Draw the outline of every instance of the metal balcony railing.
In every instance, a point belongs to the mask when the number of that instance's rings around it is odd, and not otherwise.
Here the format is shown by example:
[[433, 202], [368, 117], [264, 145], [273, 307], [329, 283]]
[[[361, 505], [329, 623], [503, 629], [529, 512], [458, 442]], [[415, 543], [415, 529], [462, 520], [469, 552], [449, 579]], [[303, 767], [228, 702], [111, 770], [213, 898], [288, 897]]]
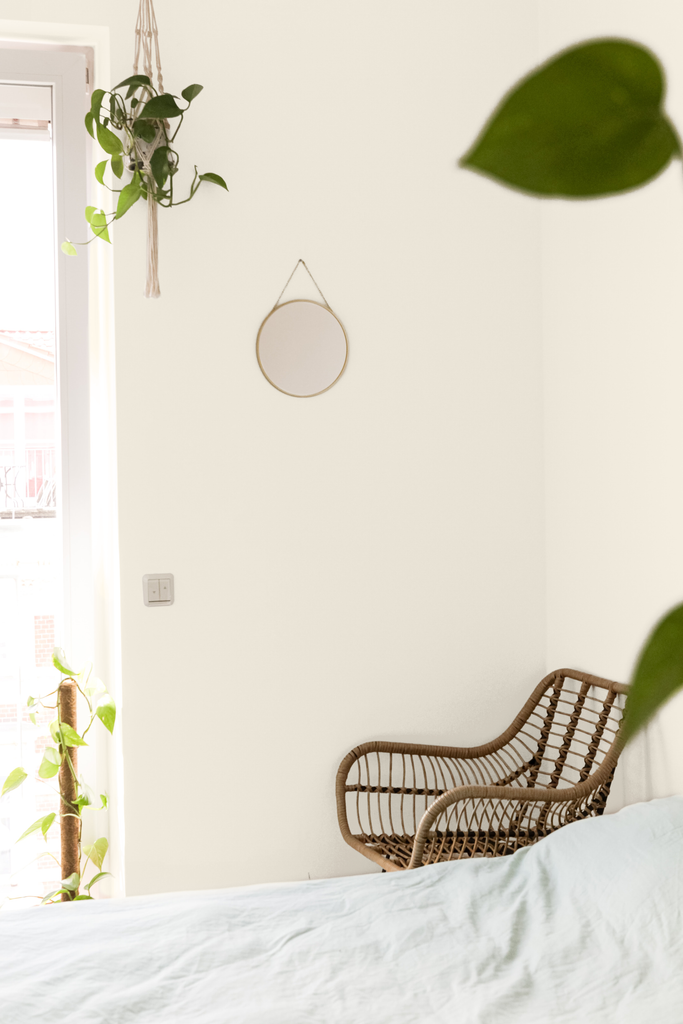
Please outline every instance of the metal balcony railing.
[[[36, 514], [44, 516], [54, 516], [56, 512], [56, 463], [54, 446], [40, 448], [26, 448], [23, 453], [15, 453], [13, 449], [0, 450], [0, 517], [5, 518]], [[17, 458], [17, 454], [25, 456], [21, 462]]]

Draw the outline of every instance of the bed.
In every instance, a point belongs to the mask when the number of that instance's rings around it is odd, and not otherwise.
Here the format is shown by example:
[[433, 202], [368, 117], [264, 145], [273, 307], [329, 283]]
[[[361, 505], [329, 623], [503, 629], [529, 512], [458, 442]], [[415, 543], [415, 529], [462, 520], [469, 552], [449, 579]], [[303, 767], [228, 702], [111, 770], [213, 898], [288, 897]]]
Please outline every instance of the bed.
[[503, 1022], [587, 1024], [681, 1024], [683, 1017], [683, 797], [672, 797], [570, 824], [537, 844], [506, 857], [440, 864], [405, 872], [55, 906], [0, 915], [0, 1018], [3, 1024], [39, 1022], [83, 1024], [364, 1024], [485, 1024]]

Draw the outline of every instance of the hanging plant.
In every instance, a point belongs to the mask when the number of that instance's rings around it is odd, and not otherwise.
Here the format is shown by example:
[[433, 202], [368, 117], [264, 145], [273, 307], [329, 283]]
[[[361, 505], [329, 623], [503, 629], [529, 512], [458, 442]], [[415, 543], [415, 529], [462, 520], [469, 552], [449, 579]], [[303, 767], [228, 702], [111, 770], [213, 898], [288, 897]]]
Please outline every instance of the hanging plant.
[[[96, 165], [95, 176], [100, 184], [106, 185], [104, 178], [109, 163], [116, 178], [121, 179], [126, 168], [132, 173], [132, 180], [119, 189], [110, 189], [118, 198], [116, 210], [110, 213], [90, 206], [86, 208], [86, 217], [94, 236], [86, 242], [76, 244], [85, 245], [99, 236], [109, 243], [108, 225], [120, 218], [141, 198], [165, 207], [176, 206], [191, 201], [203, 180], [228, 188], [221, 175], [210, 172], [199, 174], [197, 168], [187, 197], [177, 201], [174, 195], [174, 178], [179, 168], [179, 154], [174, 144], [186, 112], [203, 87], [197, 84], [189, 85], [181, 94], [187, 105], [181, 109], [174, 95], [157, 93], [147, 75], [133, 75], [107, 92], [100, 89], [94, 91], [90, 110], [85, 117], [86, 129], [109, 157]], [[62, 243], [62, 250], [69, 255], [76, 255], [75, 244], [68, 240]], [[173, 133], [167, 126], [169, 119], [179, 119]], [[125, 96], [118, 91], [128, 87]]]
[[[85, 128], [108, 156], [95, 167], [96, 180], [118, 197], [115, 210], [109, 213], [92, 206], [86, 207], [85, 216], [93, 234], [86, 242], [74, 243], [68, 239], [60, 246], [66, 255], [76, 255], [76, 245], [86, 245], [98, 238], [110, 243], [109, 227], [113, 221], [121, 219], [140, 198], [148, 203], [148, 248], [146, 297], [159, 297], [157, 207], [177, 206], [190, 201], [204, 181], [228, 188], [224, 179], [214, 172], [199, 173], [196, 165], [188, 196], [179, 200], [174, 196], [174, 179], [179, 169], [180, 161], [175, 142], [185, 114], [204, 87], [195, 83], [183, 89], [180, 97], [164, 92], [159, 53], [157, 29], [152, 0], [140, 0], [136, 33], [136, 45], [133, 74], [108, 91], [98, 89], [93, 92], [90, 111], [85, 116]], [[121, 180], [126, 171], [133, 174], [131, 180], [120, 188], [111, 188], [104, 180], [108, 165], [117, 179]], [[155, 50], [158, 89], [154, 85], [152, 79], [152, 44]], [[141, 48], [146, 74], [137, 74]]]

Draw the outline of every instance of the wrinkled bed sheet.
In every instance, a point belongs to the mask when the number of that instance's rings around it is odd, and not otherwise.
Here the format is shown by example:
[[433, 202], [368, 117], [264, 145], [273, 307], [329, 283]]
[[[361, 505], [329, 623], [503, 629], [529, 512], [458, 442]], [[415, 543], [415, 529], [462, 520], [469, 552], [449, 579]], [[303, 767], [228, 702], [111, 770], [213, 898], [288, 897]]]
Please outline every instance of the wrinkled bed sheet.
[[438, 865], [410, 872], [65, 905], [0, 914], [0, 1019], [3, 1024], [128, 1024], [415, 1024], [482, 1024], [566, 1022], [570, 1024], [683, 1024], [683, 796], [628, 807], [615, 815], [579, 822], [508, 858]]

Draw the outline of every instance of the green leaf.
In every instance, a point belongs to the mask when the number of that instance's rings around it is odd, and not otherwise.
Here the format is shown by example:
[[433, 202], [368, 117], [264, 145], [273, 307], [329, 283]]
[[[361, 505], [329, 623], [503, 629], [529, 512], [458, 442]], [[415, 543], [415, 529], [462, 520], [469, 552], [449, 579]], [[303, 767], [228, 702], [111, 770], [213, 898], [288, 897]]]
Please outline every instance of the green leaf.
[[66, 255], [71, 256], [76, 256], [77, 252], [73, 244], [68, 241], [61, 242], [61, 249]]
[[31, 834], [41, 829], [43, 822], [43, 817], [41, 817], [32, 824], [20, 835], [16, 841], [18, 843]]
[[[97, 208], [92, 206], [85, 207], [85, 218], [88, 223], [91, 223], [92, 215], [96, 212]], [[101, 164], [97, 166], [102, 166]], [[106, 160], [105, 163], [106, 166]]]
[[[87, 686], [92, 672], [93, 666], [92, 662], [87, 662], [78, 673], [78, 680], [81, 687]], [[98, 211], [103, 214], [102, 210]]]
[[97, 124], [97, 140], [102, 149], [109, 154], [118, 154], [122, 152], [122, 144], [119, 137], [102, 124]]
[[96, 713], [104, 726], [112, 733], [114, 728], [116, 716], [116, 705], [111, 695], [106, 694], [101, 701], [96, 709]]
[[89, 697], [106, 691], [106, 688], [104, 684], [99, 678], [95, 677], [92, 682], [88, 686], [84, 687], [84, 691]]
[[634, 669], [624, 712], [623, 735], [626, 741], [630, 740], [676, 692], [683, 688], [683, 603], [673, 609], [659, 621], [646, 641]]
[[52, 739], [55, 744], [59, 744], [61, 741], [59, 726], [59, 721], [56, 719], [49, 723], [49, 729]]
[[110, 244], [110, 239], [107, 226], [107, 218], [103, 211], [97, 212], [99, 213], [94, 214], [91, 223], [91, 229], [97, 236]]
[[91, 99], [91, 113], [96, 120], [99, 118], [101, 106], [105, 95], [105, 91], [101, 89], [97, 89], [93, 91]]
[[74, 872], [64, 879], [62, 879], [62, 888], [72, 892], [78, 889], [80, 881], [80, 873]]
[[37, 703], [35, 699], [31, 696], [30, 695], [27, 699], [27, 707], [31, 707], [33, 706]]
[[36, 714], [34, 713], [30, 713], [29, 716], [30, 721], [35, 725], [37, 724], [36, 719]]
[[0, 797], [17, 788], [22, 784], [27, 777], [27, 773], [20, 766], [9, 773], [4, 782], [0, 793]]
[[124, 167], [123, 162], [123, 157], [119, 154], [114, 154], [111, 158], [111, 163], [112, 171], [119, 180], [122, 176]]
[[94, 898], [89, 895], [84, 894], [80, 894], [74, 898], [73, 902], [87, 900], [94, 900], [92, 899]]
[[44, 755], [40, 765], [38, 773], [40, 778], [45, 779], [52, 778], [58, 773], [61, 761], [59, 753], [55, 748], [47, 747], [44, 752]]
[[203, 86], [197, 84], [193, 84], [183, 89], [181, 94], [184, 99], [190, 104], [195, 97], [203, 90]]
[[170, 173], [170, 167], [168, 157], [170, 147], [162, 146], [156, 149], [151, 157], [150, 164], [153, 176], [159, 188], [162, 188]]
[[99, 838], [92, 844], [83, 847], [83, 852], [97, 867], [101, 869], [105, 857], [108, 850], [108, 842], [106, 838]]
[[119, 195], [115, 219], [120, 219], [141, 196], [140, 175], [136, 172], [131, 182], [124, 187]]
[[107, 809], [108, 805], [108, 795], [105, 793], [101, 794], [100, 793], [101, 804], [101, 808], [99, 809]]
[[468, 153], [461, 159], [460, 165], [495, 179], [504, 184], [535, 195], [585, 198], [611, 194], [638, 188], [662, 172], [673, 157], [681, 154], [678, 135], [663, 110], [664, 74], [656, 57], [642, 46], [623, 39], [600, 39], [589, 41], [559, 53], [516, 85], [502, 101]]
[[112, 88], [114, 92], [125, 86], [133, 85], [136, 87], [143, 85], [151, 85], [149, 77], [145, 75], [140, 75], [136, 74], [125, 79]]
[[180, 116], [183, 112], [172, 95], [165, 93], [149, 99], [141, 112], [137, 114], [137, 120], [150, 119], [161, 120]]
[[68, 892], [68, 890], [62, 888], [48, 893], [42, 900], [40, 905], [44, 905], [52, 901], [54, 897], [62, 894]]
[[95, 797], [93, 790], [86, 784], [82, 776], [79, 776], [79, 783], [81, 790], [77, 798], [73, 801], [78, 807], [80, 813], [84, 807], [93, 805]]
[[88, 132], [93, 139], [95, 138], [95, 120], [92, 113], [90, 111], [86, 113], [84, 120], [86, 128]]
[[152, 143], [156, 137], [157, 129], [151, 124], [145, 121], [135, 121], [133, 127], [134, 135], [149, 143]]
[[111, 872], [103, 872], [101, 871], [94, 876], [88, 883], [83, 886], [89, 892], [92, 886], [102, 879], [104, 877], [111, 876]]
[[69, 725], [63, 722], [61, 725], [62, 744], [69, 748], [88, 745], [86, 741]]
[[51, 813], [38, 819], [32, 825], [28, 827], [16, 841], [18, 843], [26, 837], [36, 831], [41, 830], [43, 835], [45, 837], [55, 818], [55, 812], [51, 812]]
[[53, 666], [59, 670], [64, 675], [70, 677], [76, 676], [77, 674], [74, 669], [71, 668], [66, 659], [65, 653], [62, 648], [54, 648], [53, 651], [52, 658]]
[[108, 163], [107, 159], [97, 164], [94, 172], [97, 180], [100, 184], [104, 184], [103, 180], [106, 169]]
[[224, 179], [219, 175], [211, 172], [207, 172], [207, 173], [199, 175], [199, 181], [207, 181], [218, 185], [222, 187], [227, 191], [228, 191], [227, 185]]

